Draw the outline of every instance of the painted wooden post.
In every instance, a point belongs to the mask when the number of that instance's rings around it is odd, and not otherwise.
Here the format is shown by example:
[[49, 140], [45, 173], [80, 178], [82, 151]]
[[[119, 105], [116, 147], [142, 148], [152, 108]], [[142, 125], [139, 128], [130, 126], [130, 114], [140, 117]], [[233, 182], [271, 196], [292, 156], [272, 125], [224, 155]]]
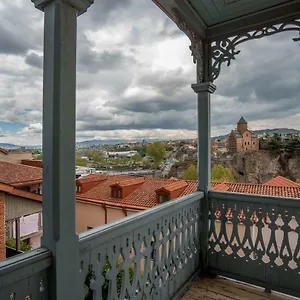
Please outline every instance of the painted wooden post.
[[16, 244], [16, 251], [20, 251], [21, 246], [20, 237], [20, 218], [17, 218], [15, 221], [15, 228]]
[[85, 11], [94, 2], [91, 0], [32, 0], [36, 7], [45, 12], [44, 33], [44, 82], [43, 107], [43, 230], [42, 246], [52, 251], [53, 262], [49, 275], [49, 299], [54, 300], [77, 299], [76, 283], [79, 269], [79, 260], [78, 237], [75, 232], [75, 128], [76, 84], [76, 49], [77, 27], [77, 16]]
[[204, 192], [204, 197], [201, 201], [201, 213], [200, 236], [200, 253], [201, 267], [202, 271], [206, 271], [208, 264], [208, 258], [207, 254], [208, 248], [209, 219], [209, 205], [208, 192], [210, 187], [211, 153], [211, 111], [210, 96], [216, 90], [216, 86], [210, 82], [193, 84], [192, 87], [195, 92], [198, 96], [198, 190]]

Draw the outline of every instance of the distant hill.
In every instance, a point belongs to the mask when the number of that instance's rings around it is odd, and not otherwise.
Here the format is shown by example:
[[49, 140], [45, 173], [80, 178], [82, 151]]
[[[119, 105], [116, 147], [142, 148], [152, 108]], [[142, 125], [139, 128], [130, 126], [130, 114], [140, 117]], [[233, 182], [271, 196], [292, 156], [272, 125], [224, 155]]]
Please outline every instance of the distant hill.
[[[267, 134], [271, 135], [275, 133], [283, 135], [288, 134], [300, 134], [300, 130], [295, 129], [283, 128], [276, 128], [274, 129], [270, 129], [254, 130], [253, 133], [257, 135], [260, 135]], [[227, 139], [229, 134], [225, 134], [227, 135], [223, 135], [212, 137], [212, 139], [217, 140], [223, 140]]]
[[[111, 145], [124, 143], [135, 142], [142, 142], [143, 140], [143, 139], [125, 140], [117, 139], [113, 139], [115, 140], [89, 140], [80, 142], [76, 142], [76, 146], [79, 147], [83, 147], [97, 145]], [[164, 141], [164, 139], [147, 139], [147, 141]]]
[[0, 146], [1, 148], [10, 149], [20, 148], [20, 146], [12, 144], [6, 143], [0, 143]]

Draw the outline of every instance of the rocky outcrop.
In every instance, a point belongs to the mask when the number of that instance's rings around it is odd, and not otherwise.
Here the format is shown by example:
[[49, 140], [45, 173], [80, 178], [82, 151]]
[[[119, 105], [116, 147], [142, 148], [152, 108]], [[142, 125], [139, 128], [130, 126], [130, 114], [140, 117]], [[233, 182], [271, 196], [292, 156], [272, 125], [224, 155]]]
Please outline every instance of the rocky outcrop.
[[[284, 153], [276, 153], [268, 151], [258, 151], [256, 152], [243, 152], [237, 153], [230, 158], [226, 158], [212, 159], [212, 167], [217, 164], [229, 168], [233, 174], [236, 182], [263, 183], [274, 177], [279, 175], [290, 178], [292, 180], [300, 179], [300, 156], [296, 154], [292, 155]], [[180, 164], [171, 169], [171, 176], [179, 178], [183, 178], [184, 174], [184, 170], [188, 167], [188, 162], [184, 162], [184, 164]]]

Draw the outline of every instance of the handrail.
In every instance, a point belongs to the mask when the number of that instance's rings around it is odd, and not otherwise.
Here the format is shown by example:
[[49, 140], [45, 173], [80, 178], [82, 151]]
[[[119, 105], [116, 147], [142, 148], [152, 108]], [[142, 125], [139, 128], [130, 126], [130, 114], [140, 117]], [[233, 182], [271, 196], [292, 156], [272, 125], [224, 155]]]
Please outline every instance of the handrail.
[[86, 243], [90, 242], [96, 239], [99, 240], [100, 238], [103, 243], [106, 241], [112, 239], [116, 236], [120, 236], [122, 232], [126, 232], [130, 230], [134, 227], [137, 222], [142, 226], [154, 219], [156, 219], [161, 216], [165, 215], [167, 209], [170, 214], [174, 211], [182, 208], [187, 205], [196, 201], [198, 201], [204, 197], [204, 192], [195, 192], [195, 193], [184, 196], [175, 200], [170, 201], [141, 212], [135, 214], [108, 224], [103, 225], [80, 234], [79, 237], [80, 249], [82, 246], [86, 249]]
[[157, 299], [172, 299], [181, 286], [185, 284], [195, 272], [199, 271], [200, 261], [200, 247], [199, 238], [200, 216], [200, 203], [205, 193], [197, 192], [192, 194], [167, 202], [125, 218], [99, 227], [80, 234], [79, 241], [80, 270], [79, 279], [79, 294], [81, 298], [90, 299], [94, 297], [105, 300], [112, 299], [146, 298]]
[[274, 196], [270, 196], [254, 194], [240, 193], [227, 192], [213, 191], [209, 191], [209, 195], [211, 199], [212, 198], [222, 200], [236, 201], [243, 202], [251, 204], [266, 204], [280, 206], [286, 206], [298, 208], [300, 207], [300, 198], [293, 198]]
[[33, 275], [37, 274], [51, 266], [51, 252], [48, 250], [43, 248], [39, 248], [13, 257], [0, 262], [0, 290], [17, 282], [27, 278]]

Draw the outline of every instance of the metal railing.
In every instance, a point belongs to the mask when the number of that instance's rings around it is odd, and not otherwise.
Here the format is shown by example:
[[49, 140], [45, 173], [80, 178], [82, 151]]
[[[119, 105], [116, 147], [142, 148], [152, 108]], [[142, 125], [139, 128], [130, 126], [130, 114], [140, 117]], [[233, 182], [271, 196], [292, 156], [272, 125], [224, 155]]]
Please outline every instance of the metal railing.
[[211, 208], [210, 212], [209, 255], [209, 267], [212, 272], [266, 288], [268, 290], [273, 290], [299, 297], [300, 293], [300, 204], [300, 199], [296, 199], [243, 194], [214, 192], [210, 191], [209, 196]]
[[0, 300], [33, 299], [41, 299], [45, 300], [48, 299], [47, 272], [48, 269], [51, 265], [51, 253], [45, 249], [42, 248], [30, 251], [6, 260], [0, 262]]
[[80, 279], [81, 299], [128, 299], [171, 299], [177, 292], [199, 268], [199, 230], [200, 200], [204, 193], [198, 192], [166, 203], [115, 222], [89, 231], [80, 235]]

